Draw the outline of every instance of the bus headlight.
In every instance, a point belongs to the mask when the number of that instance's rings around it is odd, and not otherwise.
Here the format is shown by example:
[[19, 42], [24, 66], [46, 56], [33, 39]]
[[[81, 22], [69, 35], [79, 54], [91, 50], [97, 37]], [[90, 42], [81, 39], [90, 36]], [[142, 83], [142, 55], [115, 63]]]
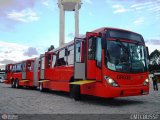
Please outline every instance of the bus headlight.
[[144, 80], [146, 81], [143, 82], [144, 87], [145, 86], [149, 84], [149, 79], [148, 78]]
[[105, 79], [110, 86], [115, 87], [119, 87], [119, 86], [112, 78], [105, 76], [104, 77]]

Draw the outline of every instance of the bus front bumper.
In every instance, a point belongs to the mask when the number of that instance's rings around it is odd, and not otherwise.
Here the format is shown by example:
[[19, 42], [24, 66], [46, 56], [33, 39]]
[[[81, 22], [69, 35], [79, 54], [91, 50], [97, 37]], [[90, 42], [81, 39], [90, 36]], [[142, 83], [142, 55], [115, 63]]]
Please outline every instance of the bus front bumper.
[[107, 98], [122, 97], [132, 96], [147, 95], [149, 94], [149, 85], [145, 86], [141, 85], [131, 86], [125, 86], [115, 87], [107, 86], [103, 84], [91, 83], [93, 84], [83, 85], [81, 87], [81, 94], [86, 94], [95, 96], [100, 97]]

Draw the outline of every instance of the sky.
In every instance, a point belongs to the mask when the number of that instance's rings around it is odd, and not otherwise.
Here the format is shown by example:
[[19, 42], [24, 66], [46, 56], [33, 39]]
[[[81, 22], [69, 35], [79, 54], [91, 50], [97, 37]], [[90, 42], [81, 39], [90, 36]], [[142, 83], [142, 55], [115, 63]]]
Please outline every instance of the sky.
[[[6, 64], [23, 60], [36, 57], [43, 53], [52, 45], [54, 45], [56, 49], [59, 45], [59, 9], [57, 4], [59, 0], [0, 0], [0, 69]], [[160, 0], [82, 0], [82, 5], [80, 11], [79, 26], [80, 36], [95, 29], [102, 27], [112, 27], [125, 29], [133, 31], [141, 34], [146, 42], [146, 44], [149, 48], [150, 53], [156, 49], [160, 50], [160, 6]], [[65, 41], [66, 43], [74, 39], [74, 12], [70, 12], [66, 11], [65, 23]]]

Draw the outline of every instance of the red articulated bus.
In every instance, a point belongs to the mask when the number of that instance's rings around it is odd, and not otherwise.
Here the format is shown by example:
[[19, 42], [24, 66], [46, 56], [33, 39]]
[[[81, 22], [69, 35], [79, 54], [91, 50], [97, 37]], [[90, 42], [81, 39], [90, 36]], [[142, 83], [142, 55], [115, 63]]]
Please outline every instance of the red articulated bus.
[[16, 63], [12, 64], [5, 65], [7, 66], [5, 67], [9, 69], [6, 72], [6, 79], [5, 83], [7, 84], [11, 84], [11, 87], [15, 88], [24, 87], [22, 86], [33, 87], [37, 87], [38, 83], [38, 62], [39, 62], [36, 58], [34, 59], [30, 59]]
[[121, 29], [113, 28], [109, 28], [105, 27], [96, 30], [92, 32], [87, 32], [86, 35], [80, 38], [76, 38], [72, 41], [58, 48], [44, 54], [40, 56], [39, 61], [39, 70], [35, 73], [38, 74], [39, 78], [38, 82], [40, 91], [44, 91], [46, 89], [53, 90], [70, 92], [72, 97], [76, 100], [80, 99], [80, 95], [89, 95], [106, 98], [122, 97], [126, 96], [130, 96], [145, 95], [149, 94], [148, 66], [148, 49], [145, 45], [143, 37], [139, 34], [134, 32]]

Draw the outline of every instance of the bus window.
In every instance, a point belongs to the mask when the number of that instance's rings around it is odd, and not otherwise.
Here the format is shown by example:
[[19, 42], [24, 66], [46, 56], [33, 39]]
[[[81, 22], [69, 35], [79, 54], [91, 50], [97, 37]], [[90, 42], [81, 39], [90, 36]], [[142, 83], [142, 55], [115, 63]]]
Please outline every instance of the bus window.
[[31, 71], [33, 71], [34, 67], [34, 62], [32, 60], [31, 65]]
[[68, 49], [68, 63], [69, 65], [73, 65], [74, 63], [74, 46], [72, 45], [73, 46], [69, 46]]
[[6, 65], [5, 68], [5, 73], [9, 73], [8, 65]]
[[12, 65], [10, 65], [8, 69], [9, 69], [9, 71], [10, 73], [12, 69]]
[[96, 54], [97, 66], [101, 67], [102, 53], [102, 47], [101, 42], [101, 38], [98, 37], [96, 41]]
[[14, 72], [14, 69], [15, 65], [13, 65], [11, 71]]
[[31, 64], [31, 62], [28, 62], [27, 65], [28, 72], [29, 71], [33, 70], [32, 69]]
[[57, 61], [57, 64], [55, 65], [59, 66], [66, 65], [66, 58], [65, 53], [66, 49], [64, 49], [59, 52], [59, 57]]
[[95, 60], [95, 55], [96, 43], [95, 39], [93, 37], [89, 39], [88, 52], [88, 59], [91, 60]]
[[25, 71], [26, 68], [25, 63], [26, 62], [22, 63], [22, 71], [25, 72], [26, 70]]
[[22, 64], [17, 64], [16, 67], [16, 72], [21, 72], [22, 71], [22, 67], [21, 66]]
[[56, 65], [56, 55], [53, 55], [52, 60], [52, 67], [53, 69]]
[[81, 51], [80, 52], [81, 48], [81, 42], [77, 42], [79, 43], [76, 43], [76, 52], [75, 50], [76, 54], [75, 52], [76, 56], [76, 62], [81, 62], [81, 53], [80, 55]]
[[43, 69], [45, 69], [45, 66], [44, 61], [45, 63], [45, 58], [43, 57], [42, 56], [41, 61], [40, 68]]
[[50, 68], [51, 66], [51, 54], [48, 54], [46, 57], [46, 68]]

